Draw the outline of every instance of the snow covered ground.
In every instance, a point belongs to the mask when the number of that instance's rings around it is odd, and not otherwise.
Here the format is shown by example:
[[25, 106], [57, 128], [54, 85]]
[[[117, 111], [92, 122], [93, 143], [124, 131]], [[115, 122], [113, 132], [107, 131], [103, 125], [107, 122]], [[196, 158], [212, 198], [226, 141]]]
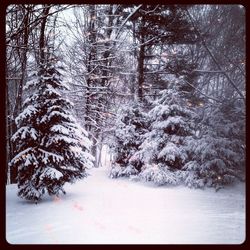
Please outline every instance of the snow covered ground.
[[243, 183], [217, 192], [211, 189], [205, 190], [193, 190], [182, 186], [176, 187], [156, 187], [148, 183], [133, 182], [126, 179], [109, 179], [108, 174], [108, 166], [89, 170], [91, 176], [72, 185], [65, 185], [66, 195], [59, 198], [49, 196], [37, 205], [22, 200], [16, 196], [17, 186], [12, 184], [7, 186], [6, 203], [6, 238], [9, 243], [14, 244], [22, 243], [27, 244], [146, 244], [241, 244], [245, 238], [245, 189]]

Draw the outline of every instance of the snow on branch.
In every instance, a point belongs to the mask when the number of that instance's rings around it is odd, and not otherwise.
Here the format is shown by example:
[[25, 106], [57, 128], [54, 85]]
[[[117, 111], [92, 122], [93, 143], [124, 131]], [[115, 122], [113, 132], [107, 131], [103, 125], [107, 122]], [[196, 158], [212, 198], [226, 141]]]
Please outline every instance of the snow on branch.
[[18, 115], [15, 120], [15, 123], [17, 124], [21, 123], [19, 122], [30, 117], [34, 115], [33, 114], [37, 112], [37, 108], [35, 107], [33, 106], [35, 105], [30, 105], [26, 107], [23, 112]]
[[40, 175], [40, 180], [43, 180], [44, 178], [55, 179], [59, 180], [62, 176], [63, 178], [63, 176], [62, 172], [61, 172], [54, 168], [48, 167], [47, 167], [45, 171]]
[[14, 163], [19, 160], [20, 160], [20, 158], [25, 156], [25, 155], [33, 150], [33, 149], [34, 148], [30, 147], [26, 149], [17, 154], [11, 161], [9, 164], [10, 166], [14, 164], [12, 163]]
[[37, 131], [33, 128], [28, 126], [24, 126], [22, 127], [16, 131], [16, 133], [12, 136], [11, 140], [14, 141], [16, 141], [18, 139], [27, 139], [27, 137], [31, 137], [32, 139], [36, 140], [38, 135]]
[[65, 159], [63, 157], [54, 153], [46, 151], [42, 149], [38, 148], [38, 149], [43, 155], [42, 163], [43, 161], [46, 164], [50, 162], [49, 157], [51, 157], [53, 162], [61, 162]]
[[133, 17], [136, 13], [143, 5], [141, 3], [139, 6], [135, 8], [133, 12], [131, 12], [121, 25], [118, 31], [117, 32], [115, 39], [117, 39], [122, 29], [129, 19]]

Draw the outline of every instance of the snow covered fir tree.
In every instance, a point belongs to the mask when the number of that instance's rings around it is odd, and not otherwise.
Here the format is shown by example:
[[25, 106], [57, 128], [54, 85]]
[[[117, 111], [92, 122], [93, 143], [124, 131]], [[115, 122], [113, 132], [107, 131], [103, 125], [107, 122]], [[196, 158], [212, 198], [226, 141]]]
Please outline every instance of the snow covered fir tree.
[[143, 164], [141, 160], [135, 156], [141, 144], [143, 139], [143, 135], [147, 132], [148, 126], [148, 117], [146, 113], [142, 110], [142, 106], [139, 102], [135, 101], [134, 104], [128, 104], [119, 110], [118, 115], [116, 121], [114, 133], [112, 142], [111, 147], [114, 152], [114, 164], [110, 172], [110, 176], [113, 178], [124, 176], [129, 177], [127, 176], [138, 174], [141, 170]]
[[169, 89], [162, 91], [160, 97], [154, 102], [153, 107], [149, 112], [149, 116], [151, 120], [149, 132], [144, 135], [144, 141], [140, 147], [140, 149], [137, 153], [137, 155], [144, 164], [143, 170], [139, 177], [147, 181], [153, 181], [156, 185], [171, 184], [177, 184], [178, 180], [177, 173], [188, 160], [187, 149], [187, 143], [193, 134], [194, 132], [193, 120], [195, 115], [191, 108], [186, 105], [185, 98], [181, 94], [180, 90], [181, 82], [177, 80], [178, 81], [173, 82]]
[[32, 80], [26, 83], [25, 88], [30, 90], [30, 94], [23, 104], [23, 110], [15, 119], [18, 129], [16, 133], [11, 137], [15, 148], [15, 155], [10, 163], [10, 167], [17, 167], [18, 171], [17, 181], [18, 187], [18, 195], [23, 198], [38, 202], [46, 193], [50, 195], [57, 195], [60, 193], [65, 193], [63, 187], [66, 182], [72, 183], [76, 180], [87, 176], [86, 169], [92, 167], [93, 156], [89, 152], [91, 145], [87, 132], [78, 124], [76, 119], [72, 115], [73, 104], [59, 92], [68, 89], [67, 84], [62, 82], [62, 68], [55, 56], [50, 56], [48, 60], [41, 65]]
[[[213, 109], [213, 105], [207, 105], [206, 110], [206, 114], [200, 123], [198, 133], [189, 143], [188, 155], [190, 156], [190, 160], [183, 168], [182, 175], [182, 179], [187, 186], [192, 187], [199, 187], [203, 188], [204, 186], [213, 187], [217, 190], [224, 186], [239, 180], [244, 180], [245, 172], [245, 151], [244, 144], [245, 126], [243, 116], [244, 118], [244, 108], [242, 105], [242, 101], [233, 101], [229, 99], [223, 99], [222, 103], [218, 105], [216, 109]], [[234, 119], [236, 113], [239, 118], [238, 121]]]

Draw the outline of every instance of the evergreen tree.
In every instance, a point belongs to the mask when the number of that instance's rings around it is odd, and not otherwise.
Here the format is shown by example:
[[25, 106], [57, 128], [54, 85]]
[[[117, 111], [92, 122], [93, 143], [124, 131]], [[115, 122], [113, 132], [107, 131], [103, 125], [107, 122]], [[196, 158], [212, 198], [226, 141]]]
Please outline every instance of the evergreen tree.
[[183, 46], [179, 48], [177, 46], [174, 50], [170, 55], [165, 61], [165, 65], [164, 69], [169, 75], [173, 75], [179, 79], [181, 79], [183, 83], [180, 88], [180, 90], [184, 95], [185, 98], [189, 100], [190, 105], [195, 106], [199, 106], [199, 104], [204, 101], [203, 100], [199, 92], [196, 91], [195, 86], [196, 88], [199, 82], [199, 76], [197, 72], [194, 70], [198, 68], [197, 58], [193, 58], [189, 50]]
[[143, 135], [147, 130], [147, 119], [146, 115], [138, 103], [135, 103], [131, 106], [127, 106], [121, 109], [118, 115], [115, 128], [114, 135], [114, 142], [112, 146], [115, 151], [115, 155], [114, 164], [111, 170], [110, 175], [112, 178], [122, 176], [129, 176], [133, 174], [136, 174], [141, 171], [142, 163], [140, 159], [136, 157], [135, 153], [137, 152], [142, 142]]
[[12, 140], [15, 147], [15, 156], [10, 163], [10, 167], [18, 167], [18, 174], [17, 178], [18, 186], [18, 195], [28, 200], [39, 201], [46, 192], [50, 195], [57, 195], [61, 192], [65, 194], [63, 186], [66, 182], [72, 183], [76, 180], [87, 176], [86, 168], [92, 167], [93, 156], [88, 152], [92, 142], [87, 138], [87, 132], [79, 126], [76, 120], [72, 115], [73, 104], [67, 99], [63, 97], [60, 91], [67, 89], [67, 85], [62, 82], [62, 67], [56, 61], [56, 59], [51, 57], [41, 65], [33, 80], [26, 83], [25, 88], [32, 89], [31, 95], [24, 101], [23, 110], [15, 120], [18, 128], [17, 132], [12, 136]]
[[137, 154], [145, 165], [140, 177], [147, 181], [152, 181], [159, 185], [168, 184], [177, 184], [178, 180], [176, 172], [181, 169], [188, 159], [187, 150], [187, 142], [191, 137], [193, 133], [193, 120], [194, 114], [190, 107], [187, 107], [185, 100], [180, 91], [181, 86], [181, 82], [177, 82], [168, 89], [161, 92], [161, 97], [155, 101], [154, 106], [149, 114], [151, 121], [150, 131], [144, 135], [145, 139], [140, 147], [140, 151]]
[[[189, 141], [189, 149], [190, 161], [184, 166], [182, 176], [184, 183], [190, 187], [205, 187], [203, 186], [213, 187], [217, 190], [225, 185], [233, 182], [238, 179], [242, 180], [244, 179], [245, 165], [245, 138], [244, 109], [240, 103], [234, 102], [231, 100], [223, 100], [223, 103], [216, 108], [212, 107], [207, 107], [212, 109], [210, 113], [207, 109], [207, 114], [203, 121], [199, 137]], [[234, 118], [238, 116], [238, 120]]]

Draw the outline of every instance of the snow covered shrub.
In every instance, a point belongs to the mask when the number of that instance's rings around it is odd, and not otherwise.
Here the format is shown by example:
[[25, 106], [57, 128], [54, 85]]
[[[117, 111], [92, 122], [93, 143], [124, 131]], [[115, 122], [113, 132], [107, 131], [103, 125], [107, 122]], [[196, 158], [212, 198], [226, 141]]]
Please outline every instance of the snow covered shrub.
[[244, 124], [244, 116], [243, 112], [238, 110], [237, 105], [224, 99], [224, 102], [211, 110], [212, 111], [207, 110], [207, 114], [202, 123], [203, 123], [201, 134], [199, 137], [189, 141], [189, 154], [192, 160], [183, 167], [182, 178], [185, 184], [190, 187], [205, 187], [203, 186], [214, 187], [217, 189], [235, 181], [238, 179], [244, 179], [245, 153], [244, 147], [245, 143], [244, 138], [245, 131]]
[[121, 176], [122, 168], [121, 169], [120, 165], [116, 164], [113, 164], [110, 171], [109, 176], [111, 178], [116, 178], [120, 176]]
[[159, 167], [158, 165], [155, 165], [151, 166], [145, 166], [144, 170], [139, 174], [140, 179], [148, 182], [152, 182], [155, 184], [159, 186], [168, 184], [173, 185], [177, 185], [179, 181], [177, 175], [167, 167]]
[[121, 166], [117, 164], [113, 164], [113, 166], [111, 168], [109, 175], [111, 178], [124, 177], [122, 176], [127, 177], [134, 175], [135, 175], [139, 172], [138, 171], [134, 166], [130, 165], [129, 165], [125, 167], [121, 167]]
[[128, 176], [132, 174], [135, 174], [141, 170], [142, 164], [141, 160], [135, 156], [135, 154], [142, 142], [143, 135], [147, 130], [147, 118], [145, 113], [143, 113], [139, 104], [133, 104], [135, 105], [125, 107], [120, 110], [116, 122], [114, 132], [114, 138], [113, 143], [111, 146], [114, 151], [114, 160], [115, 166], [111, 173], [116, 172], [117, 168], [117, 164], [122, 168], [121, 173], [116, 175], [112, 174], [113, 177], [124, 176]]
[[93, 156], [89, 152], [91, 144], [86, 131], [79, 126], [76, 120], [72, 115], [73, 104], [67, 99], [63, 97], [60, 91], [68, 88], [66, 84], [62, 82], [62, 68], [51, 59], [47, 63], [41, 65], [33, 80], [26, 83], [25, 88], [29, 89], [32, 88], [31, 94], [24, 102], [23, 110], [15, 120], [18, 128], [17, 132], [12, 137], [12, 141], [15, 148], [15, 156], [10, 163], [10, 167], [17, 167], [18, 171], [17, 182], [18, 180], [18, 195], [28, 200], [39, 201], [46, 192], [50, 195], [58, 195], [60, 192], [65, 193], [63, 186], [66, 182], [72, 183], [76, 180], [87, 176], [85, 168], [92, 167]]
[[191, 188], [193, 187], [196, 188], [203, 188], [205, 184], [203, 179], [200, 179], [199, 177], [199, 173], [200, 165], [195, 161], [189, 161], [183, 168], [179, 175], [180, 179], [183, 180], [184, 184]]
[[127, 166], [123, 169], [121, 173], [123, 175], [121, 176], [125, 176], [128, 177], [132, 175], [136, 175], [138, 172], [138, 171], [133, 165], [129, 165]]
[[[187, 149], [186, 146], [188, 141], [193, 133], [193, 118], [194, 114], [190, 108], [185, 106], [185, 99], [182, 97], [177, 85], [161, 92], [161, 97], [155, 101], [152, 109], [149, 113], [150, 121], [151, 119], [150, 131], [144, 135], [144, 142], [141, 144], [140, 149], [136, 154], [137, 157], [149, 167], [153, 164], [157, 166], [155, 169], [151, 169], [147, 171], [147, 166], [144, 172], [145, 178], [150, 177], [151, 170], [158, 171], [154, 176], [154, 181], [158, 180], [159, 183], [175, 183], [175, 179], [173, 178], [174, 172], [182, 168], [184, 164], [188, 161]], [[148, 180], [153, 180], [152, 178], [148, 178]], [[170, 176], [171, 171], [173, 172]]]

